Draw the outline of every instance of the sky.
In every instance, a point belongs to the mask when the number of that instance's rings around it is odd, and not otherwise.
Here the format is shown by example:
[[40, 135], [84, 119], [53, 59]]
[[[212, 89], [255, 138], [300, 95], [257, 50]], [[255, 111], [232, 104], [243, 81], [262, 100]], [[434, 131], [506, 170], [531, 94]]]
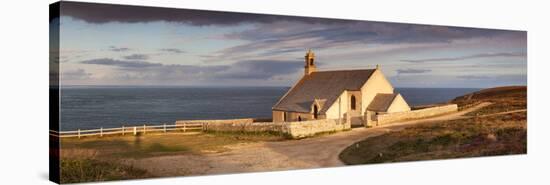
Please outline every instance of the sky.
[[527, 85], [527, 32], [502, 30], [379, 22], [288, 16], [161, 8], [82, 3], [76, 2], [63, 2], [61, 6], [61, 17], [50, 18], [50, 30], [59, 31], [59, 48], [50, 48], [54, 52], [59, 50], [60, 84], [65, 85], [200, 86], [290, 86], [303, 76], [304, 55], [310, 48], [315, 54], [318, 71], [374, 68], [378, 63], [386, 76], [395, 87], [450, 87], [457, 88], [468, 87], [481, 88], [508, 85]]

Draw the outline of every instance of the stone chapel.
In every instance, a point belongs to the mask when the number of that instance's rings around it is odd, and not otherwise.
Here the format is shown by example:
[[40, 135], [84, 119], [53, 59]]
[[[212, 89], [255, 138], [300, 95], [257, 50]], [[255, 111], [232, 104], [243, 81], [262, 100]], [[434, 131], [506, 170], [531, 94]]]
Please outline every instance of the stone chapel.
[[343, 120], [352, 124], [362, 124], [371, 120], [373, 115], [380, 114], [409, 111], [411, 110], [404, 98], [398, 93], [394, 92], [394, 88], [386, 78], [378, 65], [373, 69], [338, 70], [336, 71], [318, 71], [315, 64], [315, 55], [310, 49], [305, 56], [304, 76], [295, 83], [280, 99], [272, 108], [272, 116], [273, 122], [281, 122], [302, 121], [320, 119], [336, 119]]

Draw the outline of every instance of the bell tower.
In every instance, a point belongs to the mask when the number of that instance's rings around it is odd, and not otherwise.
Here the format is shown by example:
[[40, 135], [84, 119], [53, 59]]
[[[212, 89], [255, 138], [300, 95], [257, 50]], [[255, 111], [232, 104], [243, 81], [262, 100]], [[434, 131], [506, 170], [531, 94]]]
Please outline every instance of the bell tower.
[[305, 71], [304, 75], [308, 75], [316, 71], [316, 67], [314, 62], [315, 58], [315, 56], [311, 49], [306, 53], [305, 58], [305, 64], [304, 69], [305, 67]]

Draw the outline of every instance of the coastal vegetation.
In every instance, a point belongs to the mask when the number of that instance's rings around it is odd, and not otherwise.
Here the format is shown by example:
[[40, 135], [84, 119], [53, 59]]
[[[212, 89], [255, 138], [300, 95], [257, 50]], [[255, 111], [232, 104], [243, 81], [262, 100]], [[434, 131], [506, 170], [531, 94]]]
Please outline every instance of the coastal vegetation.
[[122, 164], [112, 159], [105, 159], [101, 160], [96, 157], [97, 151], [85, 149], [71, 149], [65, 150], [62, 150], [62, 157], [60, 162], [61, 176], [61, 183], [73, 183], [93, 181], [100, 181], [117, 180], [141, 178], [148, 177], [152, 177], [146, 170], [135, 168], [131, 166]]
[[484, 102], [493, 103], [488, 106], [467, 114], [465, 118], [421, 124], [405, 128], [401, 130], [366, 139], [350, 146], [343, 151], [339, 157], [345, 164], [363, 164], [440, 159], [517, 154], [525, 154], [527, 150], [527, 136], [526, 87], [500, 87], [477, 92], [456, 98], [451, 103], [456, 103], [461, 107], [469, 107]]

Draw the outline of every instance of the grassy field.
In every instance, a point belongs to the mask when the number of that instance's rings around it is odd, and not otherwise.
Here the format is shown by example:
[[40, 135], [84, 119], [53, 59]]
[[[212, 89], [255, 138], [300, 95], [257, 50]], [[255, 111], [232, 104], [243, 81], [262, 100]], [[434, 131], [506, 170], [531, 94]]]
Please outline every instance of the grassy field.
[[124, 159], [150, 157], [168, 155], [214, 153], [227, 151], [226, 145], [251, 142], [268, 141], [277, 141], [286, 139], [286, 137], [270, 133], [213, 133], [198, 133], [194, 134], [184, 133], [152, 134], [136, 136], [127, 136], [93, 137], [79, 139], [75, 138], [62, 138], [61, 143], [61, 179], [62, 183], [67, 183], [131, 179], [150, 177], [155, 177], [143, 170], [123, 164]]
[[101, 181], [116, 180], [131, 179], [147, 177], [153, 177], [144, 170], [135, 168], [131, 166], [123, 165], [117, 162], [116, 159], [103, 160], [99, 160], [95, 155], [96, 152], [92, 150], [78, 149], [72, 149], [70, 150], [64, 150], [62, 155], [65, 155], [60, 162], [61, 174], [61, 183], [75, 183], [80, 182]]
[[527, 149], [527, 112], [522, 112], [498, 115], [491, 114], [508, 111], [526, 109], [526, 87], [507, 87], [485, 90], [458, 98], [452, 101], [463, 107], [468, 107], [483, 102], [492, 102], [493, 104], [489, 106], [468, 114], [471, 118], [447, 121], [418, 125], [364, 140], [354, 144], [344, 150], [339, 157], [345, 164], [363, 164], [440, 159], [517, 154], [525, 154]]
[[457, 104], [461, 107], [468, 107], [476, 104], [482, 102], [492, 102], [493, 104], [478, 111], [472, 112], [467, 115], [473, 116], [477, 116], [495, 113], [515, 110], [526, 109], [527, 107], [527, 87], [523, 86], [510, 86], [508, 87], [502, 87], [487, 89], [476, 92], [459, 97], [455, 98], [452, 102]]

